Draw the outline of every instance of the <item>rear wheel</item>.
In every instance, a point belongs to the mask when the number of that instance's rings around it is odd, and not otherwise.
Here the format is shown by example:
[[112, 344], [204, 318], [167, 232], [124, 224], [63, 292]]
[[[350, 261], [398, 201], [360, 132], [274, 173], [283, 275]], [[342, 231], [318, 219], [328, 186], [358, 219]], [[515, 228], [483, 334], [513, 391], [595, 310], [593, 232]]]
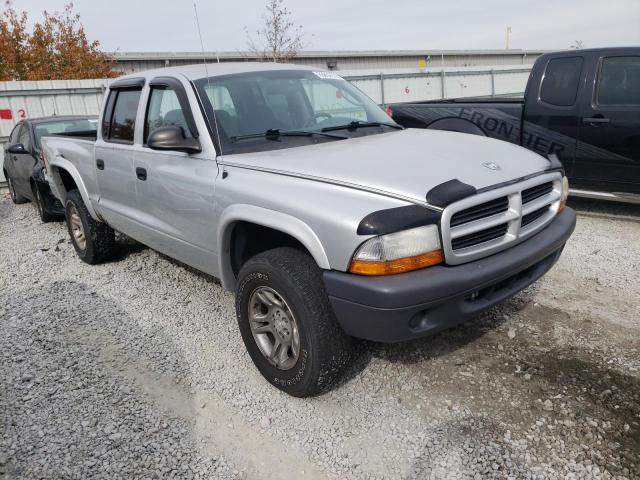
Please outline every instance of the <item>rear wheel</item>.
[[67, 195], [65, 206], [67, 227], [74, 247], [79, 257], [88, 264], [95, 264], [106, 261], [112, 257], [115, 249], [115, 232], [107, 224], [94, 220], [89, 213], [80, 194], [77, 190], [71, 190]]
[[25, 203], [29, 200], [16, 192], [14, 183], [11, 177], [12, 176], [6, 175], [6, 177], [11, 198], [14, 204], [21, 204]]
[[236, 311], [240, 330], [246, 347], [254, 363], [263, 376], [276, 387], [293, 396], [304, 397], [315, 395], [327, 390], [339, 379], [350, 357], [351, 341], [338, 324], [324, 289], [321, 271], [310, 256], [296, 249], [287, 247], [270, 250], [257, 255], [246, 262], [239, 274], [236, 296]]

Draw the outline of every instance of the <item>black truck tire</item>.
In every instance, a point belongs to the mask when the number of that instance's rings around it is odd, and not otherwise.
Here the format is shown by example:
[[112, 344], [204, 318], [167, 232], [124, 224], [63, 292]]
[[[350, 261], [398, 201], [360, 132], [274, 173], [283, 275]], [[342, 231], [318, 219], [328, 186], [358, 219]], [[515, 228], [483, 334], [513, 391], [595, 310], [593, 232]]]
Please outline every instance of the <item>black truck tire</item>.
[[[283, 247], [266, 251], [251, 258], [243, 265], [239, 273], [236, 291], [236, 313], [240, 331], [247, 350], [259, 371], [272, 385], [293, 396], [306, 397], [319, 394], [329, 389], [340, 377], [350, 357], [351, 341], [338, 324], [324, 288], [321, 271], [313, 259], [305, 253], [294, 248]], [[273, 345], [281, 341], [277, 357], [281, 360], [286, 357], [278, 367], [269, 359], [265, 347], [270, 341]], [[289, 346], [284, 347], [287, 331], [293, 340]], [[261, 304], [263, 296], [273, 303], [271, 307]], [[271, 328], [270, 332], [254, 333], [260, 327], [264, 329]], [[297, 356], [295, 354], [295, 333], [298, 338]], [[256, 322], [254, 318], [265, 318]]]
[[68, 192], [65, 204], [66, 220], [67, 227], [74, 247], [80, 259], [89, 264], [97, 264], [110, 259], [113, 255], [115, 248], [115, 233], [113, 229], [106, 224], [93, 219], [88, 211], [82, 198], [78, 190], [73, 190]]

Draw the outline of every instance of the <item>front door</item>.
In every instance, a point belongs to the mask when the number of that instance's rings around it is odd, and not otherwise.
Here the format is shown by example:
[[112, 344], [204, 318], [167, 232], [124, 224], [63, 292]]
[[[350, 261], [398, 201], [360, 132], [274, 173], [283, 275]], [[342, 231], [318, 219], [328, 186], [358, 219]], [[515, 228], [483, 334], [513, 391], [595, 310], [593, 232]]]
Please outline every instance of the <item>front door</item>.
[[595, 84], [593, 95], [589, 95], [584, 103], [575, 163], [573, 174], [575, 185], [582, 185], [586, 188], [615, 192], [640, 193], [640, 56], [635, 50], [636, 55], [604, 56], [593, 58]]
[[139, 219], [145, 230], [142, 242], [174, 258], [205, 272], [214, 273], [217, 269], [214, 247], [216, 231], [215, 222], [214, 183], [218, 170], [214, 152], [206, 151], [192, 154], [176, 151], [163, 151], [153, 150], [147, 146], [147, 138], [157, 128], [171, 126], [181, 127], [185, 137], [198, 136], [197, 130], [192, 132], [195, 127], [186, 92], [178, 80], [165, 78], [163, 83], [151, 82], [147, 103], [142, 146], [135, 154], [134, 167], [138, 175], [137, 186]]
[[131, 88], [115, 89], [111, 88], [106, 104], [101, 129], [101, 134], [96, 143], [95, 149], [96, 175], [99, 188], [99, 197], [98, 201], [100, 213], [113, 228], [135, 237], [135, 220], [137, 203], [136, 190], [136, 175], [133, 167], [134, 145], [134, 136], [138, 106], [141, 94], [141, 88]]

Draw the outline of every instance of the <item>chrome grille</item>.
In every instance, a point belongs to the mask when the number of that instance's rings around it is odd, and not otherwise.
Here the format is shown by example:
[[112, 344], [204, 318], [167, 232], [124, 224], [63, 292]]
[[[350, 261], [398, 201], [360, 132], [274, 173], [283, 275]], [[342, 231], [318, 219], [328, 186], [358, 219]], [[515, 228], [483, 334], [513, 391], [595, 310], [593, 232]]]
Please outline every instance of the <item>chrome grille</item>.
[[537, 176], [524, 181], [480, 193], [454, 203], [444, 209], [441, 224], [445, 257], [448, 264], [460, 264], [487, 256], [514, 245], [543, 228], [552, 220], [559, 208], [562, 185], [561, 173], [554, 172]]
[[522, 203], [525, 204], [535, 199], [547, 194], [553, 190], [553, 182], [546, 182], [546, 183], [532, 187], [522, 191]]
[[508, 197], [505, 196], [458, 212], [453, 215], [450, 223], [452, 227], [500, 213], [507, 210], [509, 206]]

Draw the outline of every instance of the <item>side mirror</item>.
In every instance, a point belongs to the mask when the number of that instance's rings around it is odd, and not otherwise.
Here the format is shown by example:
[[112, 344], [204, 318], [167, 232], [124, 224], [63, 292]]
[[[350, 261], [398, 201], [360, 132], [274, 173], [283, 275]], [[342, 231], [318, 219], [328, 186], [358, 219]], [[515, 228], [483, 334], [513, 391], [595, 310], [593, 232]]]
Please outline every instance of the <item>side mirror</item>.
[[15, 154], [25, 154], [29, 153], [25, 148], [23, 144], [11, 144], [7, 149], [8, 153]]
[[186, 138], [182, 127], [176, 126], [159, 127], [152, 131], [147, 140], [147, 146], [152, 149], [166, 151], [177, 151], [184, 152], [189, 154], [202, 152], [201, 146], [197, 139], [193, 138]]

